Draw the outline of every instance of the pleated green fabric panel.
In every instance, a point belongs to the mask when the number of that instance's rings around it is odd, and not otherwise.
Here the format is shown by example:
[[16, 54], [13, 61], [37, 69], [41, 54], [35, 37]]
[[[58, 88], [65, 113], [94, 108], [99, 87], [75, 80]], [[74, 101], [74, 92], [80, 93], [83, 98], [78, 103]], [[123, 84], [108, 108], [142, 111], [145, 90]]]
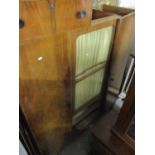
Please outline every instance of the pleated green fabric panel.
[[81, 81], [77, 83], [76, 82], [75, 91], [75, 110], [77, 109], [85, 103], [87, 102], [99, 94], [101, 90], [103, 78], [104, 76], [104, 69], [102, 69], [84, 79]]
[[113, 28], [114, 27], [111, 26], [98, 30], [88, 33], [82, 35], [77, 38], [76, 43], [76, 75], [80, 74], [81, 73], [86, 69], [95, 65], [96, 64], [107, 60], [110, 44], [112, 38]]

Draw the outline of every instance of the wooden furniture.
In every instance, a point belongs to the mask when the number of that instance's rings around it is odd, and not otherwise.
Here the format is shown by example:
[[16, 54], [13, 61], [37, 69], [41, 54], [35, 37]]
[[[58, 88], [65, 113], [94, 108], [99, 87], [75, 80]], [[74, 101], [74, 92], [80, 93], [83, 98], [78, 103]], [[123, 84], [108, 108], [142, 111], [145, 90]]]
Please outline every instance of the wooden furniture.
[[[130, 53], [134, 45], [133, 39], [134, 37], [134, 11], [135, 10], [118, 7], [104, 5], [103, 7], [103, 11], [93, 10], [92, 17], [93, 20], [98, 22], [108, 18], [110, 19], [110, 18], [115, 16], [119, 17], [117, 20], [117, 25], [116, 30], [115, 37], [112, 44], [112, 53], [110, 59], [110, 60], [107, 58], [109, 61], [109, 66], [107, 71], [105, 71], [105, 75], [109, 76], [110, 75], [111, 76], [104, 79], [106, 80], [104, 83], [104, 88], [106, 88], [105, 82], [106, 83], [108, 83], [107, 79], [111, 80], [110, 81], [110, 86], [114, 85], [111, 83], [117, 83], [118, 87], [116, 89], [120, 90], [119, 89], [119, 87], [122, 79], [117, 78], [117, 76], [114, 77], [120, 81], [115, 81], [115, 79], [112, 79], [112, 77], [115, 71], [113, 70], [118, 70], [118, 75], [123, 77], [123, 74], [122, 74], [125, 69], [125, 66], [123, 66], [124, 62], [126, 62], [128, 57], [124, 55], [127, 55], [125, 54]], [[88, 104], [85, 104], [75, 112], [75, 114], [73, 117], [73, 124], [74, 122], [76, 123], [87, 115], [87, 111], [93, 111], [93, 109], [97, 108], [97, 105], [99, 105], [104, 102], [104, 99], [102, 94], [106, 94], [101, 91], [101, 95], [102, 96], [98, 95], [98, 99], [96, 103], [97, 104], [91, 104], [90, 100], [88, 103], [89, 106], [86, 105]], [[120, 57], [122, 57], [122, 61], [117, 64], [116, 65], [115, 58]], [[82, 98], [80, 97], [82, 96], [78, 95], [80, 99]], [[94, 103], [94, 100], [92, 100], [92, 103]], [[91, 85], [92, 89], [94, 88]], [[103, 53], [106, 53], [106, 49], [105, 52]], [[107, 63], [108, 65], [108, 61], [107, 60]], [[91, 90], [89, 87], [88, 89]], [[100, 40], [102, 40], [101, 37]], [[120, 65], [121, 67], [121, 68], [119, 67]], [[112, 70], [109, 69], [113, 68], [112, 69]], [[88, 90], [86, 91], [89, 92]]]
[[[89, 114], [92, 110], [97, 108], [102, 102], [103, 104], [103, 93], [105, 90], [105, 81], [103, 81], [108, 79], [104, 77], [107, 75], [107, 67], [109, 63], [109, 60], [111, 52], [112, 42], [113, 42], [117, 16], [113, 16], [113, 18], [111, 19], [103, 19], [100, 23], [96, 20], [92, 21], [92, 23], [91, 27], [84, 29], [78, 30], [71, 33], [71, 38], [73, 47], [72, 47], [76, 54], [73, 53], [73, 63], [71, 64], [75, 64], [77, 65], [73, 65], [73, 77], [74, 81], [73, 88], [74, 93], [73, 100], [73, 124], [79, 123], [77, 122], [82, 119], [78, 117], [84, 117]], [[97, 102], [99, 103], [94, 104], [92, 103]]]
[[[94, 155], [104, 155], [102, 154], [109, 155], [133, 155], [135, 154], [135, 150], [134, 145], [135, 145], [134, 140], [130, 135], [128, 131], [129, 128], [132, 121], [134, 117], [135, 97], [135, 80], [133, 77], [133, 79], [126, 97], [122, 108], [119, 112], [115, 110], [113, 110], [100, 119], [95, 126], [92, 131], [93, 137], [93, 149]], [[133, 129], [133, 135], [135, 134]]]
[[130, 128], [131, 128], [133, 124], [131, 123], [134, 123], [135, 115], [134, 117], [135, 113], [135, 77], [133, 77], [133, 79], [131, 83], [130, 87], [128, 91], [127, 96], [125, 100], [125, 102], [122, 108], [121, 109], [119, 116], [116, 123], [115, 124], [114, 128], [113, 129], [114, 134], [116, 134], [116, 136], [117, 136], [130, 146], [134, 151], [135, 147], [135, 142], [134, 137], [132, 137], [133, 134], [131, 133], [130, 135]]
[[[105, 5], [103, 6], [103, 10], [107, 11], [111, 13], [115, 13], [121, 17], [118, 19], [117, 28], [114, 44], [113, 48], [113, 52], [111, 64], [111, 71], [110, 76], [109, 87], [110, 87], [114, 88], [117, 93], [116, 92], [117, 96], [120, 90], [121, 86], [121, 84], [123, 79], [123, 75], [125, 70], [126, 65], [125, 65], [128, 59], [129, 54], [134, 51], [134, 47], [135, 29], [135, 15], [134, 10], [130, 9], [123, 8], [119, 7], [113, 7]], [[119, 59], [120, 61], [115, 61]]]
[[[72, 130], [72, 127], [93, 111], [100, 108], [100, 105], [103, 105], [105, 93], [108, 81], [110, 60], [115, 39], [116, 26], [121, 15], [107, 11], [100, 12], [101, 14], [99, 18], [96, 11], [92, 12], [91, 4], [91, 0], [67, 0], [63, 1], [57, 0], [20, 0], [20, 18], [19, 22], [20, 28], [20, 52], [19, 56], [20, 60], [19, 64], [20, 82], [20, 106], [31, 132], [39, 152], [46, 155], [59, 152], [62, 148]], [[85, 62], [89, 62], [86, 65]]]

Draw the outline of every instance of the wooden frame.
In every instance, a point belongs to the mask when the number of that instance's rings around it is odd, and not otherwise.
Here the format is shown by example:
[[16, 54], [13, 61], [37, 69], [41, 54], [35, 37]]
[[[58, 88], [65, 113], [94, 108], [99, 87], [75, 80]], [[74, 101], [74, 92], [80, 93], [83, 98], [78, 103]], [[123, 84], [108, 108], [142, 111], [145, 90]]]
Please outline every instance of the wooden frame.
[[[101, 94], [97, 96], [80, 107], [76, 110], [74, 110], [75, 105], [74, 100], [75, 102], [75, 80], [72, 85], [73, 92], [73, 96], [72, 101], [73, 105], [72, 109], [73, 115], [78, 113], [79, 112], [84, 108], [94, 103], [95, 101], [100, 100], [101, 103], [104, 103], [106, 91], [108, 86], [108, 78], [110, 78], [110, 70], [111, 68], [114, 64], [115, 57], [117, 57], [118, 53], [122, 52], [123, 53], [128, 53], [132, 44], [130, 41], [131, 40], [130, 36], [132, 36], [134, 31], [134, 10], [130, 9], [112, 6], [104, 5], [103, 7], [103, 11], [94, 10], [93, 12], [94, 12], [92, 20], [91, 25], [90, 27], [76, 30], [71, 32], [72, 38], [72, 51], [76, 51], [75, 46], [77, 45], [74, 45], [78, 36], [82, 34], [90, 32], [110, 25], [114, 25], [116, 33], [114, 33], [114, 34], [111, 45], [111, 52], [109, 52], [108, 60], [105, 69], [105, 77], [102, 85], [102, 89]], [[71, 52], [73, 61], [72, 64], [76, 65], [75, 54]], [[75, 65], [72, 69], [72, 79], [75, 79]], [[127, 26], [127, 30], [123, 28]], [[130, 34], [127, 38], [126, 34]], [[122, 61], [126, 61], [127, 57], [126, 59]], [[121, 45], [120, 43], [121, 40]]]
[[[107, 82], [107, 69], [109, 65], [110, 56], [111, 54], [112, 44], [114, 39], [115, 33], [115, 28], [117, 23], [117, 19], [120, 17], [116, 15], [111, 15], [111, 16], [100, 19], [96, 19], [92, 20], [91, 25], [90, 27], [76, 30], [73, 31], [68, 34], [70, 38], [70, 52], [72, 59], [71, 57], [72, 63], [71, 61], [72, 67], [71, 71], [72, 75], [72, 82], [73, 80], [72, 86], [72, 90], [73, 94], [72, 101], [73, 104], [72, 109], [72, 113], [73, 115], [77, 113], [82, 109], [90, 105], [96, 101], [99, 100], [101, 100], [103, 96], [103, 92], [105, 89], [106, 88], [102, 86], [102, 90], [100, 94], [89, 101], [82, 106], [78, 108], [80, 109], [75, 110], [75, 83], [76, 83], [75, 79], [76, 75], [75, 77], [76, 58], [76, 40], [80, 35], [94, 31], [99, 29], [108, 27], [109, 26], [113, 26], [113, 35], [111, 40], [110, 47], [109, 49], [107, 62], [104, 67], [99, 68], [98, 70], [101, 70], [103, 68], [105, 68], [105, 75], [104, 80], [102, 84], [103, 86], [105, 83], [106, 80]], [[95, 71], [96, 73], [97, 71], [97, 70]], [[87, 75], [86, 77], [88, 77]]]
[[112, 128], [112, 132], [124, 141], [129, 144], [132, 149], [134, 149], [135, 145], [135, 143], [133, 139], [127, 134], [127, 131], [132, 120], [134, 116], [135, 112], [135, 75], [132, 80], [131, 84], [124, 102], [123, 107], [122, 107], [117, 120], [115, 124], [113, 130]]
[[[104, 5], [103, 8], [103, 12], [107, 11], [110, 15], [110, 13], [116, 14], [120, 17], [118, 20], [117, 24], [117, 28], [114, 42], [113, 47], [113, 54], [111, 60], [111, 74], [109, 84], [109, 86], [117, 90], [117, 96], [118, 94], [120, 89], [123, 76], [125, 69], [125, 65], [128, 59], [129, 54], [133, 51], [134, 51], [134, 40], [135, 22], [135, 12], [133, 9], [118, 7], [114, 6]], [[118, 59], [122, 61], [118, 63], [117, 61]], [[117, 73], [116, 75], [116, 71], [117, 69]], [[114, 77], [116, 78], [113, 78]]]

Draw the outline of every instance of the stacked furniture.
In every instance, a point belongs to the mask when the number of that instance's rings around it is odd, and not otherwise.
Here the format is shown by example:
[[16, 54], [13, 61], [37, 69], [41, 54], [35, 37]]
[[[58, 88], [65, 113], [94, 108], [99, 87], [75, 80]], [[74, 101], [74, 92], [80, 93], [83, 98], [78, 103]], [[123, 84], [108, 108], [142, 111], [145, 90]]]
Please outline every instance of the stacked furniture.
[[40, 153], [41, 154], [47, 154], [57, 153], [61, 149], [72, 131], [73, 127], [80, 123], [85, 118], [94, 112], [94, 118], [100, 108], [104, 103], [110, 68], [110, 63], [116, 52], [127, 50], [129, 46], [130, 33], [133, 34], [134, 11], [127, 9], [108, 6], [104, 6], [103, 11], [96, 11], [92, 9], [91, 0], [24, 0], [20, 0], [20, 17], [19, 21], [20, 33], [20, 55], [19, 69], [20, 77], [20, 107], [30, 131], [33, 138]]

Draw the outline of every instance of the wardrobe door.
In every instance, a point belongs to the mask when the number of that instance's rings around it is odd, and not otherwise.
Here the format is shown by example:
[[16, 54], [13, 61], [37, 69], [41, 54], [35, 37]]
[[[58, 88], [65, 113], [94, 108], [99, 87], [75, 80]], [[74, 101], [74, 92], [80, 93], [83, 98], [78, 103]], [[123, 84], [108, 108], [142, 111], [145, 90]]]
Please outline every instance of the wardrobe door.
[[66, 137], [71, 129], [71, 124], [70, 91], [70, 70], [69, 61], [66, 44], [64, 37], [60, 35], [56, 37], [50, 37], [38, 40], [35, 40], [20, 46], [20, 105], [23, 112], [29, 125], [33, 135], [36, 141], [41, 153], [47, 155], [58, 152], [61, 148], [63, 144]]
[[106, 66], [110, 50], [112, 40], [114, 32], [114, 30], [113, 26], [109, 26], [104, 28], [103, 28], [83, 34], [79, 35], [76, 40], [76, 57], [75, 82], [76, 80], [75, 87], [75, 103], [74, 110], [77, 110], [84, 105], [97, 97], [101, 94], [102, 90], [103, 82], [105, 75], [104, 76], [105, 70], [105, 66]]

